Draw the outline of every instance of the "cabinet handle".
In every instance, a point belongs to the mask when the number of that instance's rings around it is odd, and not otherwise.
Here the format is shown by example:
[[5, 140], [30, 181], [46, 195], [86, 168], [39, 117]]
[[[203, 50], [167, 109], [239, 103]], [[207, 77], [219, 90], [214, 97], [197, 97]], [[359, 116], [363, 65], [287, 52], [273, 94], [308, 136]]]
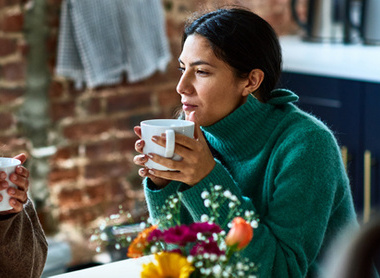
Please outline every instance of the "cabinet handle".
[[364, 223], [368, 222], [370, 217], [371, 207], [371, 152], [367, 149], [364, 153], [364, 213], [364, 217], [363, 219]]
[[342, 146], [341, 149], [341, 154], [343, 162], [346, 172], [347, 172], [348, 162], [348, 150], [346, 146]]

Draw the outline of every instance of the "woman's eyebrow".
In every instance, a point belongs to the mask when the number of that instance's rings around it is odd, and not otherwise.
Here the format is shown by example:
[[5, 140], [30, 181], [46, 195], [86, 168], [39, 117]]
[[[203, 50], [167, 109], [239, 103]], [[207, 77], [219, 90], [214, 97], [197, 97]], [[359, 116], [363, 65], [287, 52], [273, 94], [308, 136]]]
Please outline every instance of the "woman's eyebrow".
[[[214, 67], [213, 65], [203, 60], [198, 60], [196, 61], [195, 61], [191, 63], [190, 62], [190, 66], [204, 65], [208, 65], [209, 66]], [[178, 60], [180, 64], [185, 64], [179, 57]]]

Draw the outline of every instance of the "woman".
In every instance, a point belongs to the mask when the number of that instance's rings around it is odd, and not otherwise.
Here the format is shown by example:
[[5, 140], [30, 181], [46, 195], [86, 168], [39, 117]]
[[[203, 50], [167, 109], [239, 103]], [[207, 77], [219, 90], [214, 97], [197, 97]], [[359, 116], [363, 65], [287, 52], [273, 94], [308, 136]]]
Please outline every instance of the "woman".
[[[5, 278], [12, 278], [16, 277], [23, 278], [31, 278], [40, 277], [44, 267], [47, 255], [47, 244], [45, 236], [32, 203], [28, 198], [27, 192], [29, 187], [29, 172], [24, 166], [17, 166], [15, 172], [8, 177], [18, 188], [9, 187], [9, 183], [5, 181], [6, 173], [0, 171], [0, 190], [7, 189], [8, 194], [11, 196], [9, 203], [13, 208], [12, 210], [0, 212], [0, 277]], [[25, 154], [21, 154], [14, 157], [23, 163], [27, 160]], [[2, 198], [0, 193], [0, 200]]]
[[[269, 24], [254, 13], [240, 9], [222, 9], [198, 17], [186, 27], [183, 38], [183, 46], [179, 61], [182, 74], [177, 87], [187, 119], [196, 122], [195, 139], [176, 134], [175, 152], [183, 157], [183, 161], [175, 161], [152, 154], [135, 156], [134, 163], [142, 166], [149, 159], [175, 170], [175, 172], [165, 172], [143, 168], [139, 170], [140, 176], [145, 177], [144, 186], [149, 210], [152, 218], [159, 218], [159, 209], [169, 196], [178, 191], [182, 192], [181, 222], [185, 223], [200, 221], [201, 215], [208, 212], [204, 206], [201, 192], [212, 184], [219, 184], [228, 189], [240, 199], [242, 210], [254, 210], [261, 218], [253, 240], [245, 250], [243, 254], [259, 265], [259, 277], [313, 277], [317, 275], [319, 262], [325, 248], [338, 234], [341, 229], [348, 224], [356, 221], [348, 180], [335, 138], [324, 124], [291, 104], [299, 98], [289, 90], [274, 89], [281, 73], [281, 51], [277, 36]], [[165, 137], [155, 137], [151, 139], [161, 146], [165, 145]], [[144, 143], [141, 139], [136, 142], [136, 150], [142, 154]], [[229, 210], [227, 204], [220, 208], [221, 217], [225, 218]], [[141, 135], [141, 127], [135, 127], [135, 134]]]

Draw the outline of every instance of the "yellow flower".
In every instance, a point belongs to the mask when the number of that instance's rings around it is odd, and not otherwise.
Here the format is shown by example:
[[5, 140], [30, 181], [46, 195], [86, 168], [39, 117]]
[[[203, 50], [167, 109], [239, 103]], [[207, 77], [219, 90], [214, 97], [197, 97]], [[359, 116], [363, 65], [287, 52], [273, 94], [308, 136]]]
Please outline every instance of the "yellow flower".
[[141, 273], [141, 278], [188, 278], [195, 268], [188, 262], [186, 258], [181, 255], [177, 253], [166, 252], [162, 252], [155, 255], [155, 261], [158, 263], [156, 264], [153, 262], [143, 265], [143, 269]]

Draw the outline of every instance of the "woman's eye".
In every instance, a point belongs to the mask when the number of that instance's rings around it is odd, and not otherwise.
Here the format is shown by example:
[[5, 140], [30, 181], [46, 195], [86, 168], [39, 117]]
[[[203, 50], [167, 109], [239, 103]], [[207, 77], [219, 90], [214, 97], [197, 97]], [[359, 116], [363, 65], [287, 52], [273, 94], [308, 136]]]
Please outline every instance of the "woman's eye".
[[196, 73], [200, 75], [204, 75], [202, 76], [207, 75], [209, 74], [209, 73], [205, 71], [201, 70], [197, 70]]
[[182, 67], [178, 67], [178, 69], [182, 74], [185, 70], [186, 69]]

